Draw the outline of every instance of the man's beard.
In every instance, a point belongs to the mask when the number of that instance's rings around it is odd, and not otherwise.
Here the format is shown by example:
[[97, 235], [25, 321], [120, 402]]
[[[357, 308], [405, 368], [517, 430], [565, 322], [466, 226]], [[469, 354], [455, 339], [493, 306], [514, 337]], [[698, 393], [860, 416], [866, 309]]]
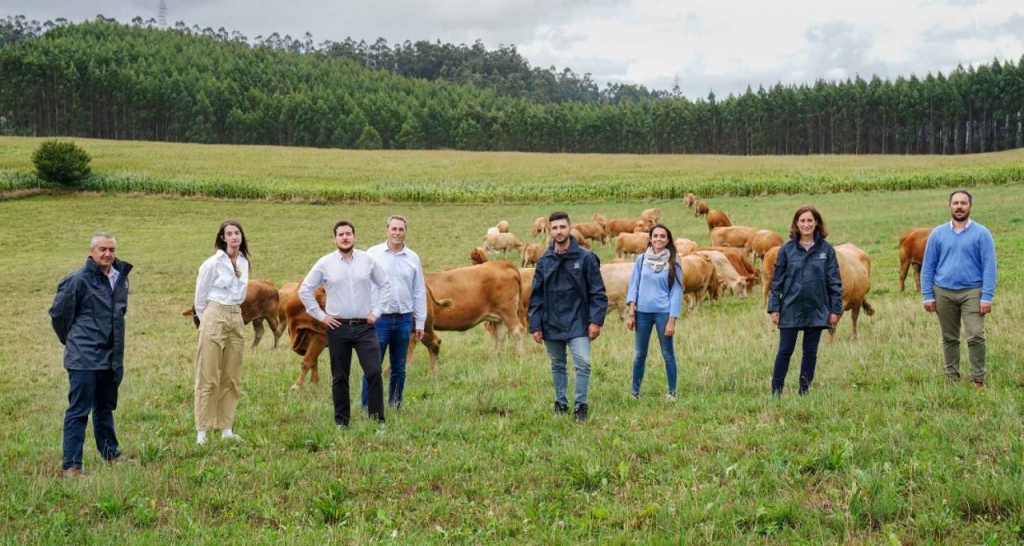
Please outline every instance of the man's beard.
[[[952, 213], [952, 217], [954, 220], [961, 221], [968, 220], [970, 213], [969, 211], [961, 211], [959, 212], [955, 211]], [[958, 217], [958, 215], [962, 215], [962, 217]]]

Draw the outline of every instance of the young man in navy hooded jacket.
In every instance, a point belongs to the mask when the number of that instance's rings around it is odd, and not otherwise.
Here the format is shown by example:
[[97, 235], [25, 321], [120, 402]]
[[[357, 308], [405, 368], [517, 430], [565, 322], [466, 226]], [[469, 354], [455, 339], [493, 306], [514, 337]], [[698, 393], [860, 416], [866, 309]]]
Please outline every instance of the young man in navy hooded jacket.
[[554, 242], [537, 262], [529, 305], [529, 329], [535, 341], [544, 344], [551, 362], [555, 399], [555, 414], [568, 413], [568, 381], [566, 348], [572, 353], [575, 372], [574, 417], [577, 422], [586, 422], [588, 415], [588, 393], [590, 373], [590, 343], [599, 336], [605, 317], [608, 301], [600, 271], [600, 260], [594, 253], [579, 246], [571, 234], [570, 220], [566, 212], [554, 212], [549, 216], [550, 232]]

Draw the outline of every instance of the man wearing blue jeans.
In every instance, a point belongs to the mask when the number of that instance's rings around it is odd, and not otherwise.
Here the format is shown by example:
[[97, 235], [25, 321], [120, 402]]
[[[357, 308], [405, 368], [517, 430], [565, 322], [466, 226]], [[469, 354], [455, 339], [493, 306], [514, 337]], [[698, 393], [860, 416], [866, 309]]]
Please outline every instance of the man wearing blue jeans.
[[[426, 290], [421, 262], [417, 254], [406, 246], [407, 222], [403, 216], [391, 215], [386, 222], [387, 241], [368, 249], [367, 253], [386, 270], [391, 283], [392, 295], [391, 303], [374, 325], [382, 359], [386, 350], [390, 357], [390, 371], [388, 403], [390, 407], [398, 408], [402, 405], [406, 374], [406, 361], [411, 337], [420, 342], [423, 336], [426, 317]], [[362, 385], [362, 404], [366, 407], [368, 399], [367, 381], [364, 377]]]
[[568, 381], [566, 349], [571, 352], [575, 371], [574, 417], [577, 422], [585, 422], [588, 417], [588, 393], [590, 374], [590, 343], [599, 336], [605, 317], [608, 302], [600, 270], [600, 259], [588, 250], [580, 247], [570, 233], [570, 221], [566, 212], [553, 212], [549, 218], [549, 228], [553, 243], [537, 262], [528, 310], [529, 329], [537, 343], [543, 342], [551, 362], [556, 414], [568, 413]]
[[125, 461], [120, 451], [114, 424], [113, 412], [117, 406], [119, 386], [123, 377], [125, 319], [128, 297], [128, 275], [133, 266], [116, 258], [116, 242], [110, 233], [97, 233], [91, 239], [89, 255], [85, 266], [64, 278], [59, 284], [57, 293], [49, 312], [54, 330], [64, 347], [64, 364], [69, 376], [69, 406], [64, 417], [62, 475], [67, 478], [82, 475], [84, 441], [89, 415], [91, 411], [96, 445], [102, 458], [113, 464]]

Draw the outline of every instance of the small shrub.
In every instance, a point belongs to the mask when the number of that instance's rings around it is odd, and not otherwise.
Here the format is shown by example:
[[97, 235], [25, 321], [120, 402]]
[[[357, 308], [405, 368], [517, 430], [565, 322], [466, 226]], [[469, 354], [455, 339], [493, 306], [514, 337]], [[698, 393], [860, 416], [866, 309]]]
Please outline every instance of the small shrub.
[[73, 186], [91, 173], [89, 165], [91, 158], [86, 151], [70, 141], [48, 140], [41, 143], [32, 156], [32, 161], [40, 178], [51, 183], [67, 187]]

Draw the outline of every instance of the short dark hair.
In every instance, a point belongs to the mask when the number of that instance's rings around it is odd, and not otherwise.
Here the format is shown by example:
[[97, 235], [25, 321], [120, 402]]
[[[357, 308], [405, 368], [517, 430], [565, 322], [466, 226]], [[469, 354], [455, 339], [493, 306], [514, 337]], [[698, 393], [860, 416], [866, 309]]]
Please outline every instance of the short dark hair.
[[345, 226], [350, 227], [354, 236], [356, 234], [356, 230], [354, 226], [350, 221], [346, 220], [342, 220], [337, 222], [334, 226], [332, 234], [336, 237], [338, 228]]
[[238, 221], [231, 219], [226, 219], [220, 226], [215, 242], [215, 248], [226, 252], [227, 244], [224, 238], [224, 234], [227, 227], [232, 226], [237, 227], [243, 239], [239, 248], [239, 253], [242, 254], [247, 260], [249, 257], [249, 252], [246, 238], [243, 229]]
[[962, 189], [960, 189], [953, 192], [949, 195], [948, 203], [946, 204], [950, 205], [954, 196], [957, 194], [962, 194], [966, 195], [968, 199], [969, 205], [973, 205], [973, 198], [971, 194], [967, 191]]
[[813, 205], [804, 205], [797, 209], [792, 221], [789, 233], [791, 237], [799, 234], [798, 224], [798, 220], [800, 216], [807, 212], [811, 212], [816, 222], [815, 231], [818, 236], [823, 239], [827, 238], [829, 233], [820, 213]]
[[549, 219], [549, 224], [555, 221], [560, 220], [565, 220], [571, 224], [569, 216], [566, 212], [560, 211], [555, 211], [550, 214]]

